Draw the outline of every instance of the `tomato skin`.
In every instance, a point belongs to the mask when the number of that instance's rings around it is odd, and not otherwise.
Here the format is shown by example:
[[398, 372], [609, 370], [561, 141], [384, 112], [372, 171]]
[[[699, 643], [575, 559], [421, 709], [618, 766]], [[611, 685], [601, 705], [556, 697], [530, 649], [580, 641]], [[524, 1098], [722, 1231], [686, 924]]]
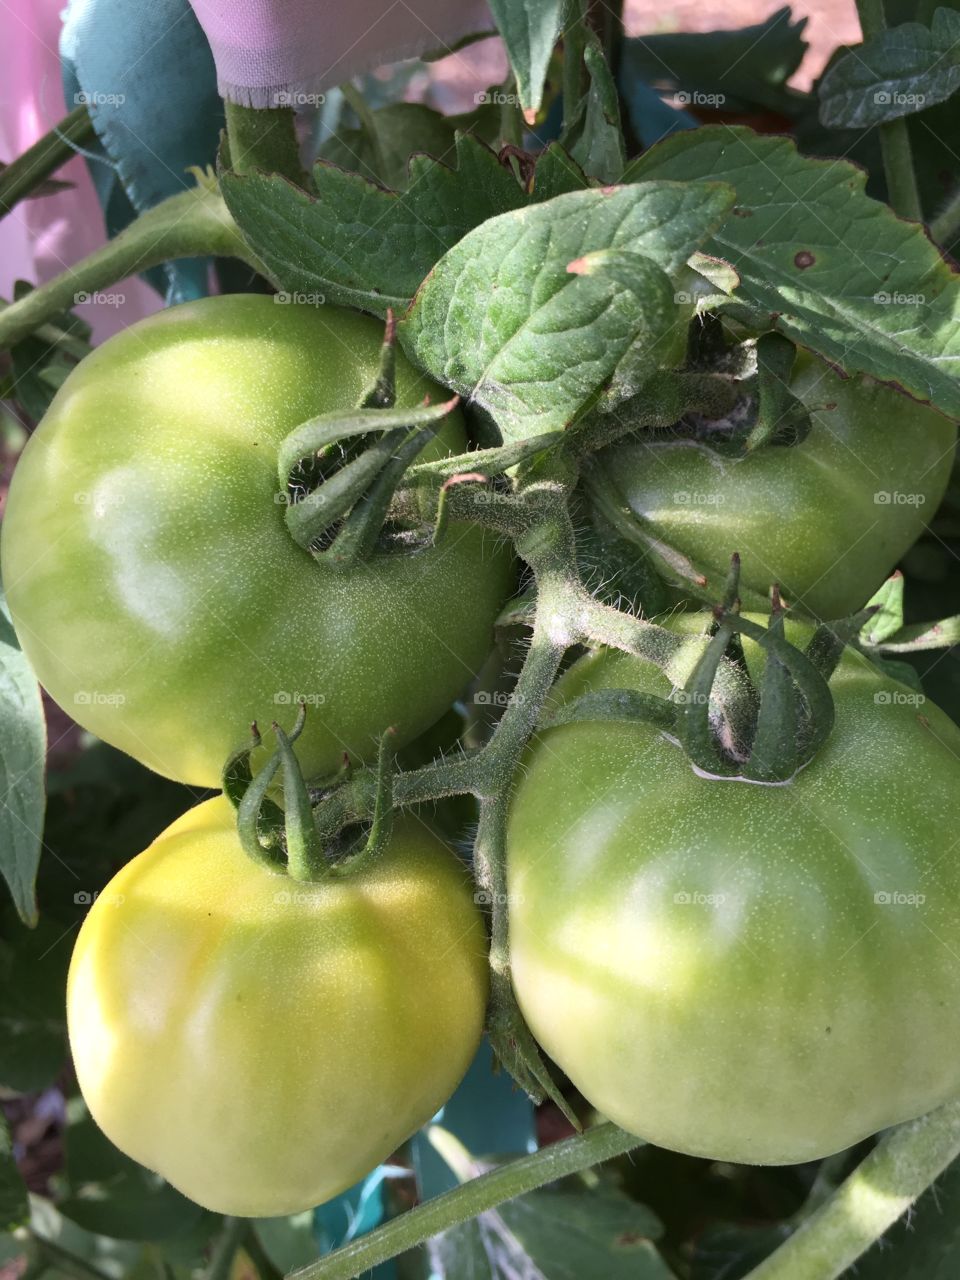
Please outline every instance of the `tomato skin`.
[[[277, 304], [269, 297], [232, 295], [179, 306], [141, 322], [104, 344], [72, 373], [23, 453], [11, 487], [2, 543], [4, 577], [17, 634], [46, 689], [87, 729], [163, 774], [191, 784], [217, 785], [227, 756], [248, 741], [250, 721], [291, 723], [298, 695], [308, 703], [307, 726], [297, 751], [310, 775], [335, 772], [345, 750], [356, 758], [372, 754], [374, 738], [393, 725], [400, 744], [430, 726], [468, 683], [490, 650], [493, 622], [512, 585], [512, 556], [474, 528], [454, 525], [440, 545], [408, 554], [380, 555], [346, 573], [319, 564], [288, 535], [276, 477], [277, 445], [294, 426], [317, 413], [352, 407], [375, 376], [383, 327], [370, 318], [338, 309]], [[397, 355], [398, 403], [446, 396]], [[452, 414], [437, 452], [465, 448], [462, 421]]]
[[950, 419], [869, 378], [843, 378], [822, 362], [801, 352], [790, 387], [811, 411], [812, 429], [797, 447], [767, 446], [743, 458], [724, 457], [703, 443], [662, 435], [611, 447], [599, 456], [607, 475], [629, 508], [648, 523], [650, 531], [686, 556], [715, 589], [724, 581], [732, 552], [739, 551], [742, 562], [741, 588], [746, 606], [765, 607], [771, 583], [780, 582], [786, 600], [815, 616], [838, 619], [864, 605], [930, 521], [946, 490], [956, 446], [957, 427]]
[[[660, 1146], [712, 1159], [755, 1164], [785, 1164], [816, 1159], [927, 1111], [960, 1091], [960, 868], [950, 849], [960, 824], [960, 729], [941, 711], [848, 652], [831, 683], [838, 720], [823, 751], [787, 785], [763, 785], [699, 776], [677, 746], [648, 726], [584, 722], [547, 729], [532, 747], [512, 805], [508, 837], [511, 964], [518, 1001], [535, 1037], [595, 1107], [618, 1124]], [[628, 656], [603, 652], [575, 664], [558, 689], [563, 700], [602, 687], [631, 687], [667, 694], [671, 684], [654, 668]], [[690, 640], [678, 676], [703, 644]], [[790, 623], [787, 637], [810, 635]]]
[[447, 847], [415, 819], [401, 820], [382, 860], [355, 875], [322, 884], [301, 883], [258, 866], [240, 850], [233, 811], [222, 796], [191, 809], [118, 873], [91, 907], [77, 938], [68, 980], [68, 1026], [78, 1082], [93, 1118], [116, 1145], [206, 1208], [245, 1217], [295, 1213], [333, 1197], [370, 1171], [436, 1112], [454, 1090], [480, 1043], [487, 992], [486, 937], [466, 871]]

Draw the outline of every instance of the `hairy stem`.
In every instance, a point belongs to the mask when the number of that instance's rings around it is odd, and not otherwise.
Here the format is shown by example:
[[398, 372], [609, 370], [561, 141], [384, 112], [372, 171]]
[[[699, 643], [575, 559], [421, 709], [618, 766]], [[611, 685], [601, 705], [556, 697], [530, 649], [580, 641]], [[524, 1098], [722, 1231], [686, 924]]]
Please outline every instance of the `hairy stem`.
[[57, 315], [75, 306], [81, 294], [95, 293], [137, 273], [171, 260], [209, 255], [240, 258], [259, 272], [264, 270], [246, 245], [216, 188], [203, 184], [166, 199], [136, 219], [107, 244], [0, 312], [0, 350], [11, 347]]
[[603, 1124], [579, 1136], [556, 1143], [475, 1178], [397, 1217], [371, 1233], [353, 1241], [319, 1261], [291, 1274], [288, 1280], [350, 1280], [366, 1273], [376, 1265], [412, 1248], [432, 1237], [518, 1196], [641, 1146], [641, 1140], [611, 1124]]
[[834, 1280], [848, 1269], [915, 1201], [960, 1153], [960, 1101], [953, 1101], [919, 1119], [892, 1130], [835, 1193], [803, 1221], [797, 1231], [765, 1261], [749, 1273], [748, 1280]]

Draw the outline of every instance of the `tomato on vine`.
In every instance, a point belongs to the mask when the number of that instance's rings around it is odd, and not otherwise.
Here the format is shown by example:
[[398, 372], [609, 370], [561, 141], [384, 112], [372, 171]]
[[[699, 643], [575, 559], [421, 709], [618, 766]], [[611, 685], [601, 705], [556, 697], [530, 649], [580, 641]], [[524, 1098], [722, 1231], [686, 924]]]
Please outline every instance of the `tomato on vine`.
[[487, 993], [486, 937], [467, 872], [448, 848], [416, 818], [399, 822], [383, 856], [353, 873], [315, 883], [298, 881], [259, 865], [240, 848], [234, 812], [225, 797], [216, 797], [187, 812], [117, 874], [91, 907], [78, 936], [68, 981], [68, 1018], [72, 1055], [81, 1089], [92, 1116], [116, 1145], [199, 1203], [218, 1212], [255, 1217], [294, 1213], [327, 1200], [356, 1182], [434, 1114], [454, 1090], [479, 1046]]
[[[817, 1159], [935, 1107], [960, 1091], [960, 868], [950, 846], [960, 825], [960, 728], [921, 695], [881, 673], [865, 656], [847, 650], [830, 682], [837, 719], [825, 746], [789, 783], [772, 785], [709, 777], [695, 770], [674, 740], [645, 723], [574, 722], [544, 729], [530, 747], [512, 804], [508, 833], [511, 975], [522, 1011], [539, 1043], [602, 1114], [655, 1144], [706, 1158], [756, 1164], [783, 1164]], [[602, 650], [573, 666], [555, 691], [560, 703], [593, 690], [620, 688], [669, 695], [672, 684], [656, 668], [629, 655]], [[692, 635], [678, 669], [703, 652], [705, 615], [695, 613], [671, 625]], [[788, 621], [787, 639], [803, 644], [812, 628]], [[759, 667], [759, 647], [743, 639], [748, 665]]]
[[612, 487], [649, 535], [682, 555], [707, 578], [706, 592], [715, 595], [724, 578], [731, 552], [740, 552], [743, 566], [741, 585], [745, 606], [763, 607], [771, 581], [780, 583], [786, 601], [815, 616], [839, 619], [863, 605], [926, 527], [944, 495], [955, 453], [958, 427], [951, 419], [872, 379], [860, 376], [843, 378], [824, 362], [802, 352], [797, 360], [790, 388], [810, 412], [813, 426], [803, 442], [790, 446], [771, 444], [740, 457], [712, 449], [709, 434], [697, 439], [660, 433], [612, 446], [599, 455], [599, 465]]
[[[24, 451], [11, 486], [1, 542], [4, 580], [18, 636], [44, 686], [83, 726], [162, 774], [193, 784], [216, 785], [227, 756], [247, 739], [251, 720], [269, 724], [283, 706], [304, 699], [311, 712], [298, 751], [309, 774], [336, 771], [345, 752], [362, 758], [388, 725], [407, 741], [432, 724], [470, 680], [489, 652], [494, 618], [512, 586], [512, 556], [475, 528], [454, 524], [436, 544], [381, 551], [345, 570], [326, 565], [296, 544], [284, 524], [285, 496], [277, 485], [277, 447], [294, 426], [320, 413], [352, 409], [377, 374], [383, 327], [368, 317], [331, 307], [280, 305], [269, 297], [234, 295], [185, 304], [141, 322], [106, 342], [71, 374]], [[446, 396], [397, 353], [397, 404], [405, 407]], [[422, 458], [466, 448], [461, 419], [452, 413]]]

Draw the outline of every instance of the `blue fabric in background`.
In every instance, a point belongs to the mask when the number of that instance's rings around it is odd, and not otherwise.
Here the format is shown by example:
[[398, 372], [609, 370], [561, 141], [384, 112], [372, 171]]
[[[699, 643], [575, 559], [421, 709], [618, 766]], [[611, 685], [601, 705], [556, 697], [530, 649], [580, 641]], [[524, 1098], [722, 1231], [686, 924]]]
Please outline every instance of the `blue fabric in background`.
[[[124, 228], [136, 215], [192, 184], [188, 167], [213, 165], [224, 119], [212, 55], [188, 0], [69, 0], [59, 43], [67, 109], [82, 101], [88, 102], [100, 144], [88, 162], [110, 237]], [[208, 261], [197, 258], [163, 266], [147, 276], [171, 304], [207, 294]]]
[[[536, 1149], [534, 1109], [526, 1095], [505, 1072], [493, 1074], [493, 1053], [485, 1039], [462, 1083], [437, 1118], [438, 1123], [455, 1135], [472, 1155], [515, 1155], [529, 1153]], [[415, 1169], [422, 1198], [430, 1198], [456, 1186], [458, 1180], [421, 1131], [412, 1142]]]
[[[536, 1149], [534, 1106], [506, 1073], [493, 1074], [493, 1054], [485, 1039], [460, 1086], [437, 1117], [437, 1122], [454, 1134], [473, 1155], [512, 1155], [528, 1153]], [[315, 1211], [314, 1233], [321, 1248], [326, 1253], [379, 1225], [385, 1215], [385, 1182], [394, 1172], [390, 1166], [381, 1166], [355, 1187]], [[410, 1143], [420, 1200], [427, 1200], [458, 1185], [456, 1177], [421, 1130]], [[391, 1262], [376, 1267], [369, 1275], [375, 1280], [396, 1280], [395, 1264]]]

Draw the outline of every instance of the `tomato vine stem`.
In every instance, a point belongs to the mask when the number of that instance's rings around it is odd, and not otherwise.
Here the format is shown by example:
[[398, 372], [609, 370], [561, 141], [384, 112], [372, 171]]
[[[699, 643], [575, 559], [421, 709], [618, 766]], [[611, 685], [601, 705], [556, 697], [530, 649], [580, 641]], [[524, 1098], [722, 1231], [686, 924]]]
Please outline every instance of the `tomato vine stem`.
[[830, 1198], [817, 1207], [779, 1248], [748, 1275], [747, 1280], [837, 1280], [888, 1228], [892, 1226], [960, 1153], [960, 1101], [953, 1101], [914, 1121], [891, 1130]]
[[209, 255], [239, 258], [260, 273], [265, 270], [243, 240], [218, 191], [203, 178], [197, 186], [166, 199], [138, 217], [104, 246], [0, 311], [0, 350], [9, 348], [78, 302], [78, 294], [97, 292], [128, 277], [172, 260]]
[[[880, 125], [879, 132], [884, 167], [890, 204], [901, 218], [922, 221], [922, 212], [916, 179], [907, 119], [899, 118]], [[883, 34], [887, 27], [883, 0], [856, 0], [864, 41], [869, 41]]]
[[593, 1128], [578, 1136], [563, 1140], [477, 1177], [412, 1209], [366, 1235], [354, 1240], [316, 1263], [292, 1273], [287, 1280], [352, 1280], [376, 1265], [420, 1244], [435, 1235], [458, 1225], [509, 1200], [643, 1145], [642, 1140], [609, 1123]]

